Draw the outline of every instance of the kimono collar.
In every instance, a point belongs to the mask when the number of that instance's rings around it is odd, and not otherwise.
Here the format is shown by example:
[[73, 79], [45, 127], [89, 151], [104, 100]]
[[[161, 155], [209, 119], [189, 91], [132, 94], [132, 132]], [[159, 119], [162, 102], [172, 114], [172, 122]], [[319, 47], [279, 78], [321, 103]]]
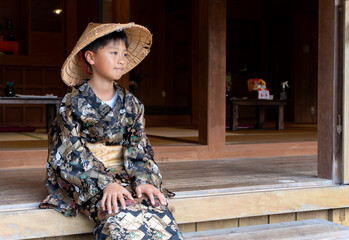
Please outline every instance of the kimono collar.
[[[79, 88], [79, 92], [81, 96], [85, 98], [88, 103], [95, 109], [102, 118], [104, 118], [112, 109], [109, 105], [104, 102], [99, 98], [97, 96], [93, 91], [86, 80]], [[126, 93], [124, 88], [122, 87], [114, 81], [113, 84], [117, 92], [117, 96], [116, 103], [114, 108], [119, 108], [124, 106], [124, 101]]]

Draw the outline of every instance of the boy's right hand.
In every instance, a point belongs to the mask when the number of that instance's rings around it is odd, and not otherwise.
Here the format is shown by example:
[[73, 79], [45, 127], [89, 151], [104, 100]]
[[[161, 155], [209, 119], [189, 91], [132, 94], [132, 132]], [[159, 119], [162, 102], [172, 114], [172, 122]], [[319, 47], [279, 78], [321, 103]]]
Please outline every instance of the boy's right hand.
[[122, 209], [124, 210], [126, 209], [126, 205], [124, 196], [128, 197], [126, 198], [133, 201], [134, 200], [130, 192], [123, 187], [119, 184], [115, 182], [107, 186], [103, 191], [103, 196], [101, 202], [101, 206], [104, 212], [107, 208], [109, 214], [111, 214], [114, 209], [114, 213], [118, 213], [119, 211], [118, 206], [118, 202], [119, 200]]

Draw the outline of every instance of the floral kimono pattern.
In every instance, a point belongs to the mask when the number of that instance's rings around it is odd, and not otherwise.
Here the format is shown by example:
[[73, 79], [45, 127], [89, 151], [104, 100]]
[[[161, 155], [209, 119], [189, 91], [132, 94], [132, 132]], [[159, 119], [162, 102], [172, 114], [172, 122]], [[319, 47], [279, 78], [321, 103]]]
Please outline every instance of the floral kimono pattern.
[[[49, 131], [49, 142], [46, 185], [49, 194], [45, 200], [40, 204], [40, 208], [54, 208], [67, 216], [76, 216], [78, 209], [96, 222], [95, 237], [99, 239], [182, 239], [176, 223], [171, 213], [166, 206], [152, 207], [148, 198], [143, 197], [132, 203], [128, 201], [126, 210], [122, 210], [116, 215], [109, 215], [101, 209], [100, 202], [104, 188], [113, 183], [117, 182], [126, 188], [136, 198], [134, 188], [141, 184], [151, 184], [158, 188], [167, 198], [173, 194], [162, 187], [162, 177], [154, 159], [154, 153], [144, 130], [144, 105], [130, 93], [114, 82], [117, 94], [116, 105], [112, 108], [98, 98], [86, 82], [74, 88], [70, 93], [66, 94], [61, 103], [58, 114]], [[105, 145], [120, 145], [125, 149], [123, 156], [123, 166], [118, 169], [109, 169], [95, 157], [86, 145], [88, 143], [101, 143]], [[138, 219], [138, 228], [123, 224], [126, 220], [132, 218]], [[153, 229], [156, 224], [157, 230]]]

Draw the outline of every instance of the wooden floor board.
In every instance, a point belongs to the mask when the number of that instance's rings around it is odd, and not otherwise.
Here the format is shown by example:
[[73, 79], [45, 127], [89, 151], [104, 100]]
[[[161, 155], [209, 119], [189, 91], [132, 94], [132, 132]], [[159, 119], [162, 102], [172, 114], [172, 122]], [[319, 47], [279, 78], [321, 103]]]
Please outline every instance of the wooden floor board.
[[247, 186], [270, 185], [289, 183], [305, 182], [310, 181], [316, 181], [316, 173], [317, 165], [316, 156], [305, 156], [303, 157], [291, 157], [256, 159], [230, 160], [212, 160], [196, 162], [195, 161], [179, 162], [159, 163], [160, 169], [163, 165], [163, 175], [168, 188], [178, 191], [186, 190], [191, 191], [207, 189], [226, 188]]
[[33, 168], [29, 169], [12, 169], [0, 170], [0, 205], [10, 205], [17, 204], [34, 203], [42, 201], [45, 197], [47, 193], [44, 182], [45, 178], [46, 170], [43, 168]]
[[[200, 193], [200, 195], [222, 193], [226, 190], [233, 191], [252, 191], [263, 190], [266, 185], [268, 189], [290, 187], [302, 187], [302, 184], [309, 184], [306, 186], [317, 186], [328, 182], [328, 180], [320, 179], [316, 177], [316, 156], [305, 156], [303, 157], [291, 157], [256, 159], [232, 160], [214, 160], [195, 162], [196, 161], [178, 162], [162, 162], [158, 163], [164, 179], [164, 186], [169, 189], [181, 195], [181, 193]], [[21, 204], [39, 202], [45, 197], [46, 191], [44, 186], [45, 172], [45, 168], [36, 168], [22, 169], [4, 169], [0, 170], [0, 205]]]

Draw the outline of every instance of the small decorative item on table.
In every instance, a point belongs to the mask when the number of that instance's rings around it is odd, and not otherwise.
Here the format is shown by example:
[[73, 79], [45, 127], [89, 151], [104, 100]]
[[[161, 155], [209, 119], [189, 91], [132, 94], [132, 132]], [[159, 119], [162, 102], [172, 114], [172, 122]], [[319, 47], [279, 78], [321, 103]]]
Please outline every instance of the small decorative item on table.
[[280, 94], [280, 100], [287, 100], [287, 94], [286, 87], [289, 88], [288, 83], [288, 81], [285, 81], [281, 83], [282, 87], [282, 92]]
[[13, 82], [7, 82], [6, 86], [4, 90], [4, 93], [6, 97], [11, 97], [15, 96], [15, 90], [13, 84]]
[[250, 79], [248, 80], [248, 84], [249, 98], [254, 99], [270, 99], [270, 96], [269, 91], [266, 86], [266, 82], [262, 79], [254, 78], [255, 79]]

